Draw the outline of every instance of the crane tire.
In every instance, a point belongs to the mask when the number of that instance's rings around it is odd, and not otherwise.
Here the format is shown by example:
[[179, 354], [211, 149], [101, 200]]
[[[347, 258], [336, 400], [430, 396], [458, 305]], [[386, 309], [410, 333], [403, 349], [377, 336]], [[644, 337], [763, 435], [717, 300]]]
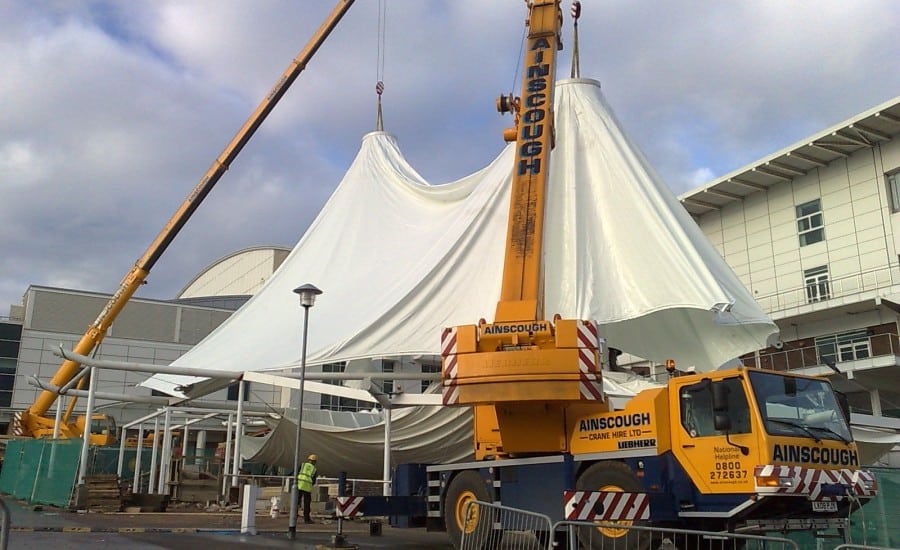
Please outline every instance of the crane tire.
[[477, 501], [492, 503], [493, 499], [482, 477], [477, 471], [469, 470], [457, 474], [450, 482], [444, 502], [444, 522], [454, 548], [461, 548], [464, 533], [467, 539], [466, 548], [476, 550], [498, 548], [502, 535], [502, 531], [492, 529], [497, 516], [496, 509], [479, 506], [468, 506], [468, 502]]
[[[637, 550], [648, 550], [652, 543], [652, 534], [646, 531], [628, 530], [631, 525], [648, 525], [647, 521], [637, 521], [623, 520], [603, 523], [622, 525], [621, 528], [579, 526], [577, 535], [580, 547], [589, 550], [601, 550], [611, 548], [627, 548]], [[616, 461], [605, 461], [592, 464], [579, 476], [576, 485], [576, 490], [623, 492], [643, 492], [644, 488], [633, 472], [626, 464]]]

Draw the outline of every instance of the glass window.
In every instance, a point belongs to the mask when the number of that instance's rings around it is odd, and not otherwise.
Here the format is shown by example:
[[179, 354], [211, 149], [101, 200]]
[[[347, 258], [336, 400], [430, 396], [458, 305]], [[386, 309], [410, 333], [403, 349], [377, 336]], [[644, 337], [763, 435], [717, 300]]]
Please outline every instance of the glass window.
[[[441, 364], [422, 364], [422, 373], [441, 373]], [[434, 381], [422, 380], [421, 385], [421, 390], [423, 394]]]
[[[228, 386], [227, 391], [227, 400], [234, 401], [238, 401], [239, 391], [238, 381]], [[241, 381], [244, 385], [244, 401], [249, 401], [250, 393], [250, 383], [246, 381]]]
[[850, 407], [851, 413], [872, 415], [874, 411], [873, 410], [871, 396], [868, 391], [857, 391], [846, 393], [847, 400]]
[[[320, 409], [339, 411], [353, 411], [368, 410], [372, 406], [358, 400], [337, 396], [325, 394], [321, 394]], [[324, 363], [322, 367], [324, 373], [339, 373], [345, 371], [345, 362]], [[333, 380], [323, 380], [324, 383], [335, 385], [342, 385], [342, 381], [331, 379]]]
[[805, 203], [796, 207], [797, 222], [800, 247], [819, 242], [824, 240], [824, 221], [819, 199]]
[[819, 302], [830, 298], [830, 287], [828, 277], [828, 266], [820, 266], [818, 267], [809, 269], [804, 271], [804, 284], [806, 289], [807, 301], [809, 303]]
[[724, 385], [728, 398], [728, 411], [719, 411], [719, 413], [726, 412], [731, 419], [732, 427], [729, 434], [751, 433], [751, 428], [749, 406], [740, 378], [730, 378], [712, 383], [707, 380], [682, 388], [680, 394], [681, 423], [685, 430], [693, 437], [701, 437], [719, 435], [724, 435], [724, 432], [716, 432], [714, 425], [714, 414], [712, 385]]
[[18, 341], [21, 339], [22, 325], [13, 323], [0, 322], [0, 340], [13, 340]]
[[21, 342], [16, 341], [0, 340], [0, 357], [4, 358], [8, 358], [17, 359], [20, 343]]
[[792, 377], [749, 370], [748, 375], [768, 434], [817, 439], [829, 439], [847, 442], [851, 441], [850, 432], [831, 386], [827, 381], [819, 379]]
[[[395, 368], [395, 362], [390, 360], [381, 360], [382, 372], [385, 373], [393, 373]], [[388, 394], [394, 393], [394, 387], [395, 389], [394, 381], [386, 379], [382, 381], [382, 387], [384, 392]]]
[[815, 344], [819, 357], [820, 364], [834, 363], [868, 358], [871, 356], [870, 339], [867, 331], [861, 330], [816, 338]]
[[892, 212], [900, 212], [900, 171], [889, 174], [886, 175], [888, 195], [891, 205]]

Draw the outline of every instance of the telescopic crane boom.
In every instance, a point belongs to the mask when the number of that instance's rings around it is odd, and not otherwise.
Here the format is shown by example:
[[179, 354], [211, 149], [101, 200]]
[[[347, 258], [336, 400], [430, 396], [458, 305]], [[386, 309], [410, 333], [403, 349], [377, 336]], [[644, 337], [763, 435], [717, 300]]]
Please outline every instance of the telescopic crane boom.
[[[126, 275], [115, 292], [73, 350], [76, 354], [90, 355], [103, 339], [108, 329], [136, 291], [145, 281], [149, 272], [203, 200], [209, 193], [280, 100], [351, 6], [355, 0], [340, 0], [305, 47], [284, 72], [274, 86], [208, 170], [140, 258]], [[54, 419], [44, 416], [59, 396], [45, 389], [28, 409], [16, 414], [14, 434], [38, 437], [53, 437]], [[103, 415], [94, 415], [91, 425], [91, 444], [105, 445], [115, 443], [115, 425], [112, 419]], [[49, 383], [54, 386], [62, 387], [77, 375], [80, 364], [74, 361], [65, 360]], [[60, 427], [60, 438], [79, 437], [83, 434], [84, 419], [78, 419], [74, 424], [64, 420]]]
[[498, 111], [514, 113], [515, 127], [504, 131], [504, 139], [516, 143], [501, 293], [494, 321], [448, 328], [442, 334], [443, 399], [446, 405], [475, 405], [476, 459], [506, 454], [565, 451], [566, 442], [560, 431], [567, 404], [587, 401], [604, 404], [600, 371], [601, 351], [596, 326], [588, 321], [544, 317], [542, 251], [545, 191], [549, 183], [550, 152], [554, 144], [554, 120], [553, 107], [557, 52], [562, 46], [560, 38], [562, 19], [559, 0], [535, 0], [527, 2], [529, 14], [521, 97], [502, 96], [497, 100]]

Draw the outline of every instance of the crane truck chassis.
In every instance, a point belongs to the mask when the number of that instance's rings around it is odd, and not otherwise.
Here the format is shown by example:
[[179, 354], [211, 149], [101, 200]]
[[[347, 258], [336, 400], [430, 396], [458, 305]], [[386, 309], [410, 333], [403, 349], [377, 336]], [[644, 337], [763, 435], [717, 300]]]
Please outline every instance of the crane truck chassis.
[[[859, 467], [859, 455], [848, 426], [849, 411], [825, 379], [741, 367], [734, 369], [671, 378], [665, 387], [645, 390], [627, 402], [623, 410], [600, 411], [590, 405], [569, 407], [566, 420], [567, 452], [534, 456], [503, 456], [454, 464], [403, 464], [403, 470], [415, 472], [417, 481], [395, 484], [393, 497], [364, 497], [358, 511], [362, 515], [409, 516], [411, 525], [426, 525], [429, 530], [446, 531], [458, 548], [463, 534], [510, 527], [496, 524], [489, 514], [465, 515], [466, 506], [475, 500], [547, 515], [552, 521], [581, 520], [620, 524], [622, 529], [597, 528], [590, 536], [590, 548], [612, 547], [633, 525], [757, 534], [798, 531], [845, 532], [850, 513], [877, 496], [875, 476]], [[495, 420], [476, 408], [475, 424], [489, 429]], [[641, 532], [641, 546], [651, 543], [649, 532]]]
[[[758, 532], [845, 528], [849, 513], [875, 496], [877, 488], [873, 474], [859, 468], [858, 452], [850, 434], [845, 412], [827, 380], [743, 368], [672, 378], [664, 388], [643, 391], [628, 402], [623, 410], [599, 412], [586, 405], [567, 409], [566, 430], [569, 452], [553, 455], [478, 461], [466, 464], [428, 467], [429, 520], [442, 522], [454, 539], [462, 529], [475, 529], [461, 515], [467, 500], [476, 499], [545, 514], [555, 521], [582, 518], [607, 521], [641, 521], [651, 525], [719, 531]], [[606, 496], [614, 497], [615, 506], [593, 507]], [[598, 540], [616, 537], [615, 533], [601, 532]]]

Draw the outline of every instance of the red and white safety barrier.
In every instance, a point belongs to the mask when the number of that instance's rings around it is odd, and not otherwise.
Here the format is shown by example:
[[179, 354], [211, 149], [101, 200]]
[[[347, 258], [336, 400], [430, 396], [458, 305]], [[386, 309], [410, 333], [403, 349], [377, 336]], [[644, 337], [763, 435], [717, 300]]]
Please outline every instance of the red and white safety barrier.
[[443, 376], [442, 399], [444, 405], [452, 405], [457, 404], [459, 400], [458, 379], [457, 340], [457, 335], [458, 329], [454, 327], [443, 329], [441, 341], [441, 352], [443, 363]]
[[648, 520], [650, 516], [649, 499], [647, 493], [584, 491], [564, 491], [564, 507], [566, 519], [576, 521], [597, 521]]
[[812, 500], [824, 498], [821, 494], [824, 486], [840, 484], [850, 487], [854, 496], [875, 496], [875, 477], [870, 471], [845, 469], [829, 470], [808, 468], [797, 466], [786, 466], [766, 465], [755, 467], [755, 478], [776, 478], [783, 479], [784, 483], [777, 486], [756, 486], [756, 491], [760, 493], [777, 494], [790, 494], [807, 495]]
[[363, 515], [362, 509], [363, 497], [355, 496], [345, 496], [343, 497], [336, 497], [335, 516], [347, 518], [351, 517], [358, 517]]
[[604, 396], [602, 382], [596, 373], [600, 370], [597, 363], [599, 344], [599, 335], [596, 325], [589, 321], [580, 321], [578, 325], [579, 371], [579, 388], [581, 399], [588, 400], [604, 401]]

